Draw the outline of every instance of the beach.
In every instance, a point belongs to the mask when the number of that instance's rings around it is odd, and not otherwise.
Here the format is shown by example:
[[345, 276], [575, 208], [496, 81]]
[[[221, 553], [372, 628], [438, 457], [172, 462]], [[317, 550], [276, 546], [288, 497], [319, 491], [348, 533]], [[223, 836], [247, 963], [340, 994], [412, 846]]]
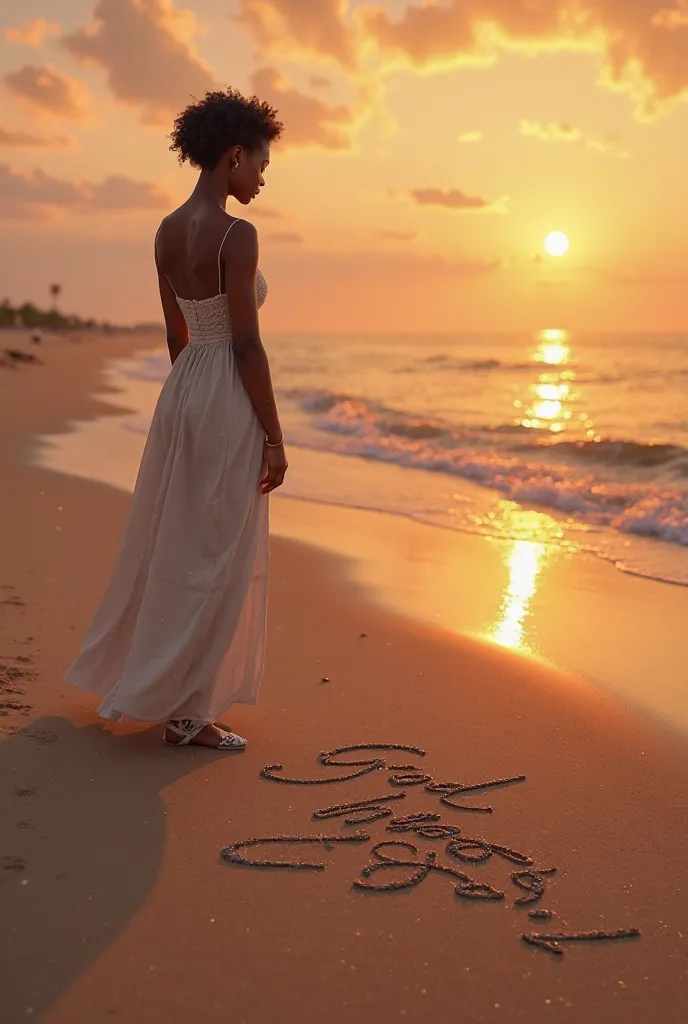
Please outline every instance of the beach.
[[[390, 516], [275, 496], [267, 669], [258, 707], [231, 709], [229, 723], [250, 740], [244, 755], [164, 748], [159, 726], [102, 723], [92, 700], [61, 682], [108, 577], [128, 508], [126, 488], [47, 469], [36, 457], [36, 437], [65, 432], [71, 422], [123, 416], [102, 397], [104, 364], [159, 346], [159, 337], [47, 338], [35, 352], [42, 363], [0, 370], [0, 428], [3, 489], [0, 566], [2, 837], [3, 1021], [126, 1021], [287, 1022], [556, 1021], [686, 1024], [686, 830], [688, 811], [681, 632], [686, 590], [624, 575], [591, 555], [563, 556], [536, 593], [507, 603], [500, 636], [485, 637], [494, 595], [504, 591], [504, 562], [481, 536], [441, 542], [432, 527]], [[395, 816], [438, 813], [468, 841], [462, 858], [442, 839], [388, 831], [389, 817], [351, 826], [339, 817], [312, 818], [315, 811], [384, 796]], [[331, 836], [331, 842], [242, 848], [241, 856], [325, 864], [324, 870], [248, 867], [220, 854], [243, 839], [284, 836]], [[413, 843], [428, 877], [409, 865], [361, 875], [377, 842]], [[375, 769], [340, 783], [321, 780], [362, 770], [319, 764], [318, 754], [360, 743], [414, 748], [352, 752], [349, 761], [379, 760]], [[353, 881], [382, 884], [411, 878], [417, 884], [397, 891], [367, 892]], [[651, 703], [653, 666], [674, 696]], [[511, 876], [531, 869], [522, 886], [544, 890], [537, 902], [514, 905], [528, 893]], [[544, 638], [541, 650], [524, 654], [523, 631]], [[425, 787], [450, 782], [469, 788], [441, 803], [445, 790]], [[523, 938], [564, 934], [554, 951]], [[478, 893], [435, 864], [464, 873], [484, 888]], [[406, 846], [382, 850], [408, 861], [417, 857]], [[96, 462], [116, 463], [117, 452], [95, 450]], [[455, 572], [440, 576], [452, 543]], [[281, 775], [320, 782], [295, 784], [274, 781]], [[634, 933], [599, 941], [593, 931]], [[637, 681], [622, 700], [625, 670]], [[359, 832], [370, 838], [338, 843]]]

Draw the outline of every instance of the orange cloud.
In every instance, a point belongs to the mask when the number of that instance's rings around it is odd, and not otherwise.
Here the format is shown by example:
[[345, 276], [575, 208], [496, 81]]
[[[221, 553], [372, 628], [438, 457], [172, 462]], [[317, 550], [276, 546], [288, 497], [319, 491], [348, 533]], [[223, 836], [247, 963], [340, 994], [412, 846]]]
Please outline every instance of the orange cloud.
[[681, 0], [662, 8], [660, 0], [532, 0], [420, 0], [408, 4], [398, 18], [379, 5], [361, 4], [350, 18], [347, 0], [320, 0], [311, 4], [300, 0], [243, 0], [241, 18], [265, 49], [280, 56], [313, 56], [337, 61], [342, 67], [360, 72], [373, 45], [388, 68], [404, 63], [424, 70], [466, 64], [492, 64], [502, 50], [515, 50], [533, 54], [558, 50], [598, 52], [602, 66], [602, 80], [608, 87], [631, 94], [640, 118], [654, 117], [667, 103], [688, 97], [688, 69], [684, 31], [688, 23], [688, 2]]
[[67, 148], [73, 144], [72, 140], [64, 136], [46, 135], [39, 135], [10, 128], [0, 125], [0, 147], [36, 149]]
[[655, 14], [652, 19], [652, 24], [656, 26], [670, 30], [679, 29], [688, 26], [688, 4], [683, 0], [676, 0], [677, 7], [669, 9], [662, 9]]
[[604, 283], [621, 287], [664, 287], [681, 285], [685, 286], [687, 282], [686, 276], [676, 275], [659, 274], [643, 270], [597, 267], [581, 267], [580, 269], [583, 273]]
[[304, 242], [304, 238], [300, 233], [289, 231], [273, 233], [268, 236], [268, 241], [280, 244], [295, 245], [299, 245]]
[[331, 58], [346, 67], [354, 67], [357, 62], [357, 44], [356, 35], [348, 25], [346, 18], [348, 6], [347, 0], [315, 0], [308, 2], [301, 0], [243, 0], [240, 13], [235, 21], [247, 26], [265, 50], [278, 55], [294, 56], [303, 53], [311, 56]]
[[682, 1], [674, 8], [658, 11], [658, 0], [587, 0], [583, 6], [578, 0], [555, 0], [535, 4], [530, 0], [476, 0], [469, 4], [459, 0], [442, 3], [425, 1], [408, 5], [400, 18], [394, 19], [381, 7], [362, 7], [360, 17], [365, 30], [388, 61], [402, 61], [420, 68], [494, 61], [500, 48], [536, 53], [544, 51], [586, 49], [600, 53], [604, 82], [612, 88], [632, 94], [640, 117], [653, 117], [666, 102], [688, 97], [688, 67], [683, 30], [688, 22], [688, 6]]
[[559, 122], [544, 123], [522, 119], [519, 128], [521, 134], [527, 137], [531, 137], [545, 142], [554, 141], [570, 142], [579, 140], [583, 137], [581, 131], [572, 125]]
[[616, 155], [623, 159], [628, 159], [630, 155], [629, 151], [623, 148], [621, 144], [621, 140], [613, 133], [608, 133], [601, 139], [590, 139], [586, 140], [586, 147], [603, 154], [611, 154]]
[[56, 209], [73, 207], [83, 200], [83, 194], [77, 185], [48, 175], [39, 169], [35, 169], [27, 174], [16, 171], [6, 164], [0, 164], [0, 216], [5, 219], [36, 220], [46, 219]]
[[12, 43], [21, 44], [36, 48], [42, 46], [47, 36], [58, 36], [60, 31], [60, 25], [56, 22], [50, 22], [42, 18], [36, 18], [17, 28], [9, 27], [4, 30], [4, 36], [5, 40]]
[[195, 17], [191, 11], [176, 10], [170, 0], [99, 0], [94, 11], [94, 23], [63, 38], [62, 43], [71, 55], [84, 64], [98, 66], [107, 73], [109, 86], [114, 96], [124, 103], [141, 108], [144, 122], [151, 124], [166, 124], [171, 116], [188, 103], [191, 97], [199, 97], [218, 85], [211, 69], [197, 55], [192, 42], [198, 28]]
[[259, 218], [270, 219], [283, 219], [284, 213], [281, 211], [271, 207], [262, 205], [262, 202], [252, 204], [251, 209], [251, 216], [258, 216]]
[[121, 175], [113, 175], [98, 184], [84, 186], [87, 204], [91, 209], [114, 211], [167, 209], [171, 202], [170, 197], [158, 186], [149, 182], [137, 181]]
[[620, 146], [620, 140], [612, 133], [608, 133], [603, 139], [584, 138], [584, 133], [577, 127], [559, 122], [552, 122], [544, 123], [523, 119], [519, 125], [519, 131], [524, 136], [546, 142], [575, 142], [584, 141], [585, 147], [603, 154], [613, 154], [625, 159], [629, 157], [629, 152]]
[[329, 149], [346, 149], [350, 147], [352, 133], [357, 121], [357, 113], [346, 106], [332, 104], [301, 92], [293, 87], [271, 66], [256, 70], [251, 79], [252, 89], [277, 108], [286, 127], [284, 141], [285, 146], [298, 148], [314, 144]]
[[479, 130], [474, 130], [461, 133], [456, 140], [463, 144], [468, 144], [480, 142], [483, 138], [483, 132]]
[[45, 64], [39, 66], [27, 65], [4, 76], [4, 83], [12, 95], [29, 103], [43, 112], [65, 119], [77, 121], [87, 116], [91, 107], [90, 98], [86, 85], [79, 79], [73, 77], [49, 65]]
[[15, 169], [6, 164], [0, 164], [0, 218], [8, 219], [44, 221], [52, 219], [62, 211], [69, 210], [85, 214], [100, 212], [124, 212], [168, 208], [172, 199], [153, 183], [135, 181], [122, 176], [113, 176], [99, 183], [78, 183], [54, 177], [37, 168], [25, 173]]
[[459, 212], [505, 212], [506, 198], [496, 202], [491, 202], [480, 197], [469, 195], [457, 189], [444, 190], [430, 187], [426, 188], [414, 189], [407, 193], [408, 197], [421, 206], [435, 206], [447, 208]]

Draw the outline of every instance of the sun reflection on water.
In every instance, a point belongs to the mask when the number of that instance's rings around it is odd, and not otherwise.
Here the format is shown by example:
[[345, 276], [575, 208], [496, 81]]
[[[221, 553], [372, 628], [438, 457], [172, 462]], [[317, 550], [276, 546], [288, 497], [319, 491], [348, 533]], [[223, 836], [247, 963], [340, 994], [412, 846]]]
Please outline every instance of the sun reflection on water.
[[[535, 364], [539, 364], [543, 367], [536, 382], [532, 387], [532, 396], [523, 416], [517, 421], [519, 425], [531, 429], [548, 431], [553, 434], [561, 433], [566, 429], [573, 414], [570, 406], [575, 396], [572, 391], [572, 384], [577, 375], [568, 365], [570, 358], [569, 336], [566, 331], [558, 329], [548, 329], [540, 332], [537, 337], [537, 348], [532, 358]], [[516, 402], [516, 407], [521, 408], [526, 403]]]
[[566, 362], [569, 356], [568, 335], [566, 331], [558, 329], [545, 329], [538, 334], [539, 348], [534, 357], [536, 361], [543, 362], [549, 365], [557, 366]]
[[487, 632], [487, 637], [493, 642], [507, 648], [531, 651], [531, 645], [525, 638], [532, 601], [536, 595], [542, 570], [561, 548], [564, 534], [562, 525], [545, 513], [521, 509], [511, 503], [504, 502], [501, 509], [501, 516], [504, 526], [518, 538], [511, 541], [506, 548], [505, 562], [508, 573], [508, 579], [495, 620]]
[[546, 545], [538, 542], [518, 540], [511, 543], [506, 565], [509, 572], [509, 581], [503, 596], [498, 619], [489, 638], [501, 646], [513, 649], [523, 647], [523, 635], [531, 601], [536, 592], [538, 578], [547, 549]]

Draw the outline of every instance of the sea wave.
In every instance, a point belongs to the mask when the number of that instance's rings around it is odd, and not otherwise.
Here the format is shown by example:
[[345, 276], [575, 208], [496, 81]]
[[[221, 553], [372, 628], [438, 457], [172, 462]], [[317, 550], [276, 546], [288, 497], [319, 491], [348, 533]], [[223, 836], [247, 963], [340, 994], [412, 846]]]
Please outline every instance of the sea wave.
[[420, 363], [406, 367], [404, 372], [416, 372], [421, 365], [425, 370], [452, 371], [471, 371], [480, 372], [501, 371], [507, 373], [533, 371], [533, 363], [523, 361], [517, 362], [503, 361], [497, 358], [471, 359], [458, 359], [446, 354], [436, 354], [425, 357]]
[[597, 464], [601, 466], [646, 469], [666, 468], [685, 469], [688, 476], [688, 448], [675, 444], [648, 443], [624, 439], [588, 439], [562, 440], [545, 427], [537, 428], [516, 422], [467, 427], [441, 419], [415, 415], [353, 395], [330, 390], [312, 391], [293, 389], [284, 395], [297, 401], [301, 409], [315, 417], [319, 429], [336, 434], [360, 436], [396, 436], [420, 439], [436, 439], [448, 447], [466, 448], [495, 444], [510, 447], [516, 452]]
[[[611, 527], [625, 533], [658, 538], [675, 544], [688, 545], [688, 493], [679, 487], [666, 485], [658, 471], [681, 465], [688, 476], [688, 451], [676, 445], [649, 445], [623, 440], [544, 443], [536, 436], [530, 444], [522, 443], [523, 430], [507, 426], [468, 431], [443, 421], [414, 416], [350, 395], [326, 391], [300, 394], [300, 409], [310, 415], [313, 430], [294, 439], [303, 446], [460, 477], [480, 484], [524, 505], [550, 508], [595, 525]], [[646, 473], [641, 479], [613, 474], [619, 467]]]
[[[688, 449], [678, 444], [649, 444], [627, 438], [563, 440], [545, 429], [537, 430], [515, 423], [469, 426], [426, 415], [417, 415], [344, 391], [300, 387], [279, 392], [292, 445], [458, 477], [474, 482], [527, 507], [551, 508], [581, 523], [688, 546]], [[152, 354], [138, 361], [128, 371], [132, 377], [161, 383], [170, 371], [167, 354]], [[129, 429], [145, 433], [149, 422], [139, 419], [128, 422]]]
[[560, 455], [569, 454], [581, 460], [590, 460], [612, 466], [625, 466], [647, 468], [679, 466], [688, 469], [688, 449], [679, 445], [655, 443], [645, 443], [629, 440], [601, 440], [560, 441], [550, 446]]

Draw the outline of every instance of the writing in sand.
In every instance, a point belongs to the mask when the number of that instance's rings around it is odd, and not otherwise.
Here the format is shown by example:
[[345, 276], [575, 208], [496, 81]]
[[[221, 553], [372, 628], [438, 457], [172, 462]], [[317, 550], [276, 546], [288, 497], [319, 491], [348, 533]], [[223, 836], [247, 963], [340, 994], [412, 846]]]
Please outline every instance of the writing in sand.
[[[465, 834], [461, 826], [445, 821], [441, 812], [430, 811], [398, 816], [394, 811], [410, 790], [421, 786], [424, 792], [439, 798], [439, 804], [461, 814], [493, 814], [494, 807], [465, 802], [479, 791], [508, 787], [527, 781], [525, 774], [470, 784], [439, 781], [415, 764], [388, 764], [381, 752], [410, 754], [419, 758], [427, 756], [422, 748], [400, 744], [356, 744], [323, 752], [317, 757], [321, 767], [347, 769], [344, 773], [327, 774], [311, 779], [288, 777], [281, 763], [264, 767], [260, 774], [265, 779], [287, 785], [316, 786], [342, 783], [376, 772], [385, 772], [390, 791], [380, 796], [336, 804], [315, 810], [312, 817], [316, 822], [343, 818], [343, 826], [356, 827], [386, 820], [385, 831], [390, 836], [405, 835], [436, 844], [444, 842], [445, 863], [434, 847], [421, 854], [418, 846], [407, 840], [386, 837], [372, 846], [369, 859], [351, 885], [356, 890], [390, 894], [419, 886], [433, 873], [451, 880], [456, 896], [462, 900], [504, 901], [508, 893], [470, 875], [464, 868], [479, 865], [496, 858], [512, 868], [508, 875], [511, 885], [518, 893], [512, 902], [515, 909], [531, 907], [545, 898], [548, 880], [557, 874], [556, 866], [537, 867], [535, 858], [509, 847]], [[276, 835], [238, 840], [220, 851], [224, 863], [258, 868], [323, 871], [327, 865], [313, 860], [275, 860], [256, 856], [258, 848], [276, 844], [286, 846], [310, 845], [332, 850], [340, 844], [365, 844], [374, 840], [366, 830], [345, 834]], [[615, 930], [533, 931], [522, 933], [522, 941], [556, 956], [564, 956], [564, 943], [610, 941], [640, 937], [640, 929], [634, 927]], [[553, 912], [538, 908], [527, 911], [531, 919], [551, 921]], [[358, 753], [358, 759], [341, 757]]]

